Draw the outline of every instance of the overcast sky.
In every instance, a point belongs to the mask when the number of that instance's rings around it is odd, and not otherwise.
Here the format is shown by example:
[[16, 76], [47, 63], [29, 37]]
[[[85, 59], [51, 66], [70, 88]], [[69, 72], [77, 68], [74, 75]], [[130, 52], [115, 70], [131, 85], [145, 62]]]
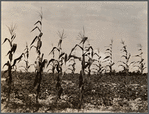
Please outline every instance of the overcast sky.
[[[122, 69], [119, 67], [118, 69], [118, 61], [123, 60], [121, 57], [122, 53], [119, 51], [122, 47], [121, 40], [124, 40], [128, 50], [132, 55], [131, 61], [140, 59], [133, 57], [134, 55], [138, 54], [137, 44], [142, 44], [143, 48], [143, 57], [145, 60], [146, 65], [147, 63], [147, 30], [147, 2], [139, 2], [141, 1], [135, 2], [116, 2], [98, 1], [90, 2], [92, 1], [84, 2], [71, 2], [56, 2], [52, 1], [38, 2], [16, 2], [14, 1], [10, 2], [1, 2], [1, 42], [3, 42], [6, 37], [10, 38], [10, 35], [7, 26], [14, 24], [18, 25], [16, 31], [17, 36], [14, 42], [18, 44], [16, 52], [14, 58], [18, 57], [23, 51], [27, 42], [29, 45], [37, 34], [38, 36], [37, 31], [33, 32], [29, 32], [34, 28], [34, 24], [39, 18], [38, 12], [42, 9], [43, 13], [43, 24], [42, 28], [43, 34], [42, 40], [43, 44], [41, 52], [45, 54], [45, 59], [49, 59], [52, 57], [48, 55], [52, 48], [52, 44], [56, 47], [59, 39], [57, 32], [62, 30], [64, 29], [67, 37], [62, 44], [63, 51], [69, 53], [72, 47], [77, 43], [79, 43], [79, 40], [77, 40], [78, 33], [83, 30], [83, 25], [85, 29], [85, 34], [89, 39], [89, 43], [93, 46], [95, 50], [100, 49], [100, 53], [104, 58], [106, 48], [104, 47], [109, 45], [112, 38], [113, 40], [113, 59], [115, 63], [116, 63], [114, 67], [117, 71]], [[9, 47], [8, 42], [1, 46], [2, 51], [1, 52], [1, 67], [6, 61], [7, 63], [8, 58], [6, 55], [10, 47]], [[30, 64], [34, 63], [37, 56], [34, 48], [30, 52], [29, 60]], [[18, 64], [18, 66], [26, 64], [23, 61]], [[77, 63], [77, 71], [79, 71], [80, 63]], [[31, 71], [35, 68], [33, 67], [29, 70]], [[80, 53], [79, 49], [76, 53]], [[148, 70], [146, 68], [145, 72]], [[130, 69], [133, 70], [133, 68]]]

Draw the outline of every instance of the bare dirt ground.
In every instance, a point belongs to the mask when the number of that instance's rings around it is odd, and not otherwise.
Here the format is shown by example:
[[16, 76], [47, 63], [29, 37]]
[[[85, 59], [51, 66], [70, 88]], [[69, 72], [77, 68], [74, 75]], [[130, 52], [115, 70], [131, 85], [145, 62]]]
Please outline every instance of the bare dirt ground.
[[[8, 112], [7, 113], [11, 112], [16, 113], [71, 113], [118, 113], [125, 112], [123, 113], [134, 112], [142, 112], [147, 113], [148, 111], [147, 90], [147, 82], [145, 83], [146, 78], [145, 78], [140, 81], [137, 79], [131, 80], [132, 82], [125, 85], [118, 81], [116, 81], [115, 77], [110, 78], [108, 79], [107, 77], [99, 80], [98, 81], [96, 77], [92, 77], [92, 78], [89, 84], [87, 84], [85, 93], [84, 94], [84, 101], [81, 109], [79, 110], [76, 108], [78, 104], [78, 94], [79, 92], [77, 84], [78, 79], [77, 74], [75, 77], [71, 77], [70, 75], [63, 77], [62, 82], [62, 86], [64, 90], [62, 96], [61, 94], [61, 99], [59, 99], [56, 103], [56, 96], [55, 83], [53, 78], [52, 80], [52, 76], [43, 76], [43, 80], [41, 88], [41, 94], [39, 100], [38, 98], [39, 104], [35, 104], [35, 99], [36, 95], [34, 89], [31, 93], [27, 88], [31, 88], [34, 79], [33, 74], [29, 74], [28, 77], [24, 77], [24, 74], [17, 74], [21, 76], [18, 78], [14, 78], [14, 88], [15, 88], [11, 94], [11, 100], [8, 106], [9, 107], [5, 107], [6, 101], [2, 102], [1, 103], [1, 112], [4, 113]], [[1, 78], [1, 91], [2, 89], [1, 96], [1, 102], [5, 97], [5, 93], [3, 92], [5, 85], [5, 77]], [[17, 88], [18, 92], [16, 96], [14, 92]]]

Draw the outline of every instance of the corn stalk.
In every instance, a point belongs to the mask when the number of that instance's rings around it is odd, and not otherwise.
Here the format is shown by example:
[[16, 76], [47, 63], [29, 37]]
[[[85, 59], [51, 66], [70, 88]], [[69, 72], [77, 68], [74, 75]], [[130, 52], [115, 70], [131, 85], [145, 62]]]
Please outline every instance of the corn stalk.
[[24, 50], [25, 52], [24, 53], [25, 61], [24, 59], [25, 65], [26, 66], [19, 66], [25, 69], [23, 69], [27, 74], [29, 69], [32, 65], [33, 65], [35, 64], [30, 64], [29, 66], [29, 60], [28, 62], [29, 54], [29, 50], [27, 42], [26, 44], [26, 48]]
[[113, 71], [112, 67], [115, 63], [113, 61], [112, 54], [112, 50], [113, 40], [111, 40], [111, 44], [110, 42], [109, 46], [106, 46], [107, 48], [105, 53], [109, 54], [104, 58], [105, 61], [103, 62], [109, 62], [107, 63], [109, 64], [104, 67], [109, 67], [109, 71], [110, 75], [111, 75]]
[[[39, 12], [40, 19], [41, 20], [39, 20], [33, 25], [35, 25], [35, 29], [34, 27], [31, 32], [36, 31], [34, 30], [38, 30], [39, 31], [39, 35], [38, 35], [35, 37], [30, 45], [30, 50], [33, 46], [36, 50], [37, 54], [38, 54], [37, 59], [35, 63], [36, 63], [36, 71], [35, 69], [36, 73], [36, 77], [35, 78], [33, 87], [36, 89], [36, 102], [38, 105], [38, 100], [40, 91], [40, 87], [42, 79], [42, 75], [43, 71], [44, 68], [46, 63], [47, 63], [47, 60], [45, 59], [43, 59], [44, 54], [41, 55], [41, 51], [40, 50], [42, 46], [42, 43], [41, 38], [43, 34], [42, 31], [42, 17], [43, 19], [42, 9], [40, 14]], [[37, 46], [35, 46], [32, 44], [36, 43], [34, 42], [37, 41]]]
[[127, 47], [124, 42], [123, 40], [122, 42], [121, 42], [123, 46], [121, 50], [124, 54], [120, 57], [122, 57], [126, 60], [124, 61], [117, 61], [123, 64], [118, 65], [122, 67], [123, 67], [123, 74], [124, 72], [127, 76], [129, 73], [129, 69], [130, 65], [134, 63], [134, 62], [129, 63], [129, 62], [131, 55], [129, 52], [128, 54]]
[[[50, 70], [49, 68], [47, 72], [51, 70], [54, 77], [54, 75], [56, 67], [55, 62], [53, 60], [52, 64], [48, 64], [52, 66], [52, 68]], [[56, 58], [55, 57], [55, 49], [57, 47], [54, 48], [52, 43], [52, 49], [53, 49], [49, 54], [49, 56], [52, 52], [52, 59]], [[59, 52], [59, 49], [58, 50]]]
[[146, 68], [145, 65], [144, 60], [142, 56], [143, 55], [142, 46], [141, 44], [138, 44], [139, 50], [138, 48], [139, 54], [137, 55], [135, 55], [135, 57], [139, 57], [140, 59], [140, 61], [135, 62], [135, 63], [134, 67], [138, 67], [138, 72], [142, 74], [143, 74], [144, 69]]
[[96, 75], [101, 75], [104, 70], [105, 70], [103, 66], [101, 64], [101, 60], [100, 62], [101, 56], [99, 54], [99, 48], [97, 53], [94, 53], [94, 56], [97, 56], [97, 60], [94, 61], [97, 62], [92, 65], [96, 66], [91, 69], [96, 71], [94, 72], [98, 74]]
[[[53, 69], [52, 68], [53, 74], [56, 68], [58, 74], [58, 76], [57, 74], [56, 85], [57, 95], [56, 104], [57, 102], [60, 98], [63, 91], [63, 89], [61, 85], [61, 81], [62, 73], [62, 71], [63, 73], [62, 68], [64, 62], [66, 65], [67, 59], [67, 54], [63, 52], [62, 51], [62, 47], [61, 47], [63, 39], [66, 38], [64, 31], [64, 29], [62, 33], [61, 34], [58, 30], [58, 34], [60, 38], [58, 44], [58, 46], [57, 47], [53, 47], [53, 48], [49, 54], [53, 53], [51, 54], [53, 54], [53, 58], [49, 60], [48, 65], [47, 63], [47, 67], [51, 64], [49, 63], [53, 63], [53, 67], [52, 65]], [[59, 53], [59, 56], [57, 60], [56, 58], [55, 60], [54, 55], [56, 49]]]
[[13, 71], [14, 67], [16, 67], [16, 65], [17, 61], [19, 63], [20, 62], [22, 57], [23, 57], [24, 53], [21, 54], [20, 57], [17, 58], [13, 60], [13, 56], [15, 53], [17, 48], [17, 44], [13, 43], [14, 39], [16, 38], [16, 34], [14, 30], [15, 30], [15, 26], [12, 25], [11, 27], [8, 27], [11, 37], [12, 38], [5, 38], [3, 43], [1, 44], [3, 44], [7, 41], [8, 41], [10, 45], [10, 49], [7, 54], [6, 56], [9, 56], [9, 61], [8, 59], [7, 63], [4, 64], [3, 69], [6, 65], [8, 67], [6, 71], [4, 71], [4, 73], [8, 73], [8, 77], [6, 77], [6, 81], [8, 86], [8, 91], [7, 96], [8, 100], [6, 101], [8, 101], [6, 107], [10, 101], [10, 96], [13, 84], [12, 86], [12, 69]]
[[[83, 97], [84, 91], [84, 84], [85, 70], [87, 67], [91, 65], [90, 60], [86, 62], [85, 59], [86, 55], [87, 56], [90, 49], [92, 50], [91, 54], [93, 58], [93, 50], [92, 46], [89, 46], [85, 51], [85, 46], [84, 48], [85, 44], [86, 40], [87, 42], [88, 37], [85, 37], [85, 32], [83, 27], [83, 34], [79, 33], [79, 37], [81, 38], [81, 42], [80, 43], [75, 45], [74, 48], [73, 47], [68, 57], [68, 61], [70, 58], [79, 59], [77, 60], [81, 61], [81, 67], [79, 79], [79, 87], [80, 93], [79, 98], [78, 109], [82, 109], [81, 108], [83, 102], [83, 98], [84, 96]], [[72, 54], [72, 52], [78, 47], [80, 48], [82, 52], [82, 56], [80, 57], [78, 57]], [[82, 47], [81, 45], [82, 43]]]

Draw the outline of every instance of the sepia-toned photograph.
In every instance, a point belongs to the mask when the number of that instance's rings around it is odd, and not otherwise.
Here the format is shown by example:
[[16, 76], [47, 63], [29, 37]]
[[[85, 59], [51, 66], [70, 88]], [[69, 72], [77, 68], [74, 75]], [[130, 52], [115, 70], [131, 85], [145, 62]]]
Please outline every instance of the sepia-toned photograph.
[[2, 1], [1, 4], [1, 113], [148, 113], [148, 28], [148, 1], [41, 1]]

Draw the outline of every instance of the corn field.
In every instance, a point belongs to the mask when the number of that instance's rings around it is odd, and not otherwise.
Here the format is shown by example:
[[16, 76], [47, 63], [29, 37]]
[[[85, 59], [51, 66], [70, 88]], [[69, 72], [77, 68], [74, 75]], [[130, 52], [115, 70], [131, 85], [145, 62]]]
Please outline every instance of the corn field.
[[[102, 56], [100, 54], [100, 45], [97, 50], [90, 43], [90, 38], [86, 36], [85, 25], [82, 30], [78, 35], [79, 41], [70, 49], [69, 47], [69, 53], [64, 51], [63, 45], [67, 45], [64, 40], [68, 38], [66, 29], [57, 32], [59, 38], [57, 44], [55, 45], [50, 41], [46, 41], [50, 44], [52, 44], [52, 49], [47, 48], [49, 53], [42, 52], [42, 48], [45, 44], [43, 43], [44, 35], [43, 29], [47, 25], [43, 23], [44, 15], [41, 8], [38, 13], [37, 18], [32, 25], [35, 25], [30, 30], [30, 34], [36, 35], [32, 38], [32, 42], [25, 41], [26, 45], [22, 51], [21, 55], [16, 58], [14, 56], [18, 48], [18, 44], [15, 43], [15, 40], [19, 39], [17, 36], [17, 29], [15, 25], [9, 26], [7, 27], [10, 34], [10, 38], [5, 38], [2, 42], [2, 47], [10, 44], [10, 48], [7, 53], [8, 60], [3, 66], [3, 68], [7, 67], [7, 69], [1, 71], [1, 112], [14, 113], [61, 113], [65, 112], [72, 113], [94, 112], [98, 113], [107, 112], [117, 112], [115, 113], [124, 112], [144, 112], [148, 112], [148, 100], [147, 77], [148, 73], [145, 73], [144, 70], [147, 69], [144, 60], [143, 56], [144, 52], [142, 48], [142, 43], [134, 46], [138, 52], [137, 54], [130, 53], [127, 47], [127, 42], [124, 40], [120, 40], [121, 48], [119, 53], [121, 53], [121, 59], [116, 63], [113, 58], [114, 58], [113, 47], [115, 49], [114, 40], [109, 41], [105, 47], [105, 56], [102, 60]], [[30, 63], [30, 56], [34, 56], [37, 58]], [[122, 69], [121, 71], [116, 71], [115, 66]], [[136, 58], [137, 61], [133, 61], [129, 58]], [[35, 51], [36, 55], [32, 55], [31, 51]], [[76, 68], [78, 63], [82, 67]], [[80, 56], [75, 52], [80, 51]], [[30, 73], [30, 68], [35, 69]], [[136, 70], [132, 71], [129, 69], [136, 68]], [[44, 58], [46, 54], [48, 54], [48, 58]], [[19, 66], [19, 62], [23, 62], [21, 66]], [[76, 72], [76, 69], [79, 69], [79, 72]]]

